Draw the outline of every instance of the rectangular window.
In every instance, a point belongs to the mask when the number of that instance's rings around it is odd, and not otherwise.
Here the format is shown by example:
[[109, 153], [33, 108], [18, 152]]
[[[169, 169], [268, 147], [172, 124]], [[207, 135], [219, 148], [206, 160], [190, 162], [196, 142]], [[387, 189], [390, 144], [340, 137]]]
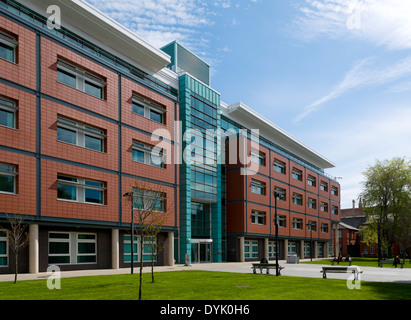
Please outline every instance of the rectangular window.
[[333, 186], [331, 189], [331, 191], [332, 195], [337, 196], [338, 196], [338, 188]]
[[316, 209], [316, 200], [311, 198], [308, 198], [308, 207], [311, 209]]
[[338, 215], [338, 206], [334, 206], [333, 204], [332, 209], [332, 214], [337, 215]]
[[266, 213], [261, 211], [256, 210], [252, 210], [252, 215], [251, 213], [252, 220], [252, 224], [266, 225]]
[[277, 199], [280, 200], [285, 201], [286, 199], [286, 190], [278, 187], [275, 187], [274, 190], [276, 194], [277, 192]]
[[293, 193], [293, 204], [300, 205], [302, 205], [302, 198], [303, 198], [301, 194]]
[[321, 181], [320, 186], [320, 190], [323, 191], [328, 192], [328, 184], [325, 182]]
[[321, 223], [321, 232], [326, 233], [328, 233], [328, 224], [324, 223]]
[[292, 175], [293, 179], [297, 180], [302, 181], [302, 171], [298, 169], [294, 168], [293, 167]]
[[316, 228], [317, 225], [316, 222], [312, 221], [309, 221], [307, 225], [308, 229], [308, 231], [314, 231], [318, 230]]
[[316, 178], [312, 176], [308, 175], [307, 182], [307, 184], [313, 187], [317, 186], [316, 185]]
[[328, 212], [328, 204], [323, 202], [321, 202], [321, 211], [324, 212]]
[[0, 58], [8, 61], [14, 63], [16, 63], [17, 59], [16, 58], [16, 49], [18, 45], [18, 43], [14, 37], [10, 35], [3, 32], [0, 32]]
[[103, 182], [96, 181], [80, 178], [67, 176], [58, 174], [57, 181], [57, 198], [61, 200], [73, 201], [83, 203], [104, 204], [104, 194], [105, 188]]
[[266, 184], [263, 182], [252, 179], [251, 182], [251, 192], [256, 194], [265, 195], [266, 188]]
[[58, 232], [49, 232], [49, 241], [48, 260], [49, 264], [69, 264], [92, 263], [97, 263], [97, 235], [93, 233]]
[[163, 124], [165, 119], [165, 109], [161, 106], [149, 100], [139, 96], [135, 95], [133, 95], [132, 102], [132, 112], [151, 120], [158, 122]]
[[265, 153], [257, 151], [258, 150], [255, 150], [251, 151], [251, 161], [252, 161], [259, 164], [260, 165], [265, 166], [265, 157], [266, 159]]
[[281, 227], [286, 227], [286, 216], [280, 215], [277, 216], [278, 222], [278, 226]]
[[269, 258], [275, 258], [276, 256], [276, 245], [275, 241], [269, 241], [268, 244]]
[[290, 255], [296, 254], [296, 248], [297, 250], [296, 244], [297, 243], [293, 241], [289, 241], [288, 244], [287, 251], [289, 256]]
[[15, 102], [13, 102], [4, 98], [0, 97], [0, 126], [3, 126], [11, 128], [17, 128], [17, 120], [16, 122], [18, 108], [16, 107]]
[[310, 242], [304, 242], [304, 257], [310, 257], [311, 247], [311, 246]]
[[274, 170], [277, 172], [284, 174], [286, 173], [286, 164], [283, 162], [279, 160], [275, 160], [274, 163]]
[[0, 228], [0, 267], [3, 267], [8, 265], [8, 246], [9, 248], [8, 241], [8, 231], [6, 230], [1, 230]]
[[132, 152], [132, 160], [141, 163], [146, 164], [160, 168], [164, 168], [164, 164], [163, 160], [165, 155], [164, 154], [164, 149], [157, 148], [141, 143], [142, 142], [133, 141]]
[[16, 194], [17, 190], [16, 185], [16, 181], [18, 173], [16, 171], [16, 167], [17, 166], [8, 164], [2, 163], [0, 163], [0, 192], [15, 194]]
[[166, 196], [165, 194], [160, 192], [156, 192], [149, 190], [138, 189], [134, 188], [133, 191], [133, 207], [134, 209], [151, 211], [164, 212], [165, 208]]
[[104, 142], [106, 138], [104, 131], [81, 123], [59, 117], [58, 116], [57, 123], [57, 140], [85, 148], [97, 151], [104, 152]]
[[244, 243], [244, 256], [246, 259], [249, 258], [258, 258], [258, 241], [245, 240]]
[[302, 229], [302, 219], [297, 218], [293, 218], [293, 229], [303, 230]]
[[100, 99], [104, 99], [104, 89], [106, 85], [105, 81], [101, 78], [68, 63], [60, 60], [58, 60], [57, 67], [57, 81], [61, 83], [91, 95], [95, 97]]

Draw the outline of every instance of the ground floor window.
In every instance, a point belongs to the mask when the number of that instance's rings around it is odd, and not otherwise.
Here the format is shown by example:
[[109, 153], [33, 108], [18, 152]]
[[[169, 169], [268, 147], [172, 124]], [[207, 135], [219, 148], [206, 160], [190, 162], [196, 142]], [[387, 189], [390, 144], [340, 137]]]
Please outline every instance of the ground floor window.
[[292, 241], [289, 241], [288, 244], [288, 255], [296, 254], [296, 242]]
[[310, 252], [311, 254], [311, 243], [309, 242], [304, 242], [304, 257], [309, 257], [311, 256]]
[[8, 264], [8, 235], [6, 230], [0, 230], [0, 267], [9, 265]]
[[[150, 261], [157, 261], [157, 245], [155, 239], [154, 240], [150, 237], [146, 237], [143, 242], [143, 262]], [[124, 248], [124, 253], [123, 257], [125, 263], [131, 263], [131, 235], [127, 234], [123, 236]], [[141, 253], [140, 236], [133, 236], [133, 262], [140, 262]]]
[[244, 258], [258, 258], [258, 241], [249, 240], [245, 240], [244, 243]]
[[93, 233], [60, 232], [49, 232], [49, 241], [48, 260], [49, 264], [68, 264], [91, 263], [97, 263], [97, 235]]
[[276, 245], [275, 241], [269, 241], [268, 244], [269, 258], [275, 258], [276, 256]]

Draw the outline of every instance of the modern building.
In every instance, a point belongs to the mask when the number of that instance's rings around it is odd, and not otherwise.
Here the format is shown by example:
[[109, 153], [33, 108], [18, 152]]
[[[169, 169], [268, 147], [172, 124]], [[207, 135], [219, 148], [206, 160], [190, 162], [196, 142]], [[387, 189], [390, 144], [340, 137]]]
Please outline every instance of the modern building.
[[[280, 257], [294, 253], [303, 256], [324, 256], [334, 253], [338, 240], [334, 232], [339, 221], [340, 185], [324, 171], [334, 164], [240, 102], [230, 105], [221, 101], [221, 94], [210, 87], [210, 69], [205, 62], [176, 42], [157, 49], [93, 7], [83, 0], [0, 0], [0, 273], [14, 273], [14, 257], [8, 238], [10, 230], [7, 218], [20, 214], [28, 225], [30, 242], [20, 255], [19, 272], [44, 272], [49, 265], [57, 265], [63, 270], [130, 267], [132, 257], [136, 265], [154, 257], [156, 265], [187, 263], [258, 260], [263, 256], [273, 258], [275, 254], [273, 221], [276, 208], [279, 216]], [[166, 211], [167, 218], [156, 241], [163, 244], [158, 251], [147, 242], [142, 248], [131, 234], [131, 216], [138, 208], [133, 185], [138, 178], [158, 190], [158, 211]], [[233, 143], [240, 147], [241, 141], [254, 148], [247, 149], [248, 163], [219, 161], [221, 154], [226, 154]], [[55, 25], [46, 9], [57, 5], [61, 13], [61, 25]], [[256, 148], [253, 142], [252, 129], [260, 129]], [[157, 158], [173, 160], [156, 163], [152, 150], [159, 151]], [[274, 190], [280, 194], [275, 207]], [[232, 132], [222, 140], [220, 132]], [[125, 195], [134, 195], [134, 201]]]

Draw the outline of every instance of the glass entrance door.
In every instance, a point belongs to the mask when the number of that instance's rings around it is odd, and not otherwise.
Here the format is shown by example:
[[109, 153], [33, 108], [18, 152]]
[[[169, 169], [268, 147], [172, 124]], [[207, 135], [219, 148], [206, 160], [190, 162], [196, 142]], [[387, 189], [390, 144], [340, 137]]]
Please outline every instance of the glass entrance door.
[[193, 242], [191, 246], [191, 257], [192, 263], [208, 263], [212, 262], [211, 256], [212, 248], [212, 243], [210, 242]]

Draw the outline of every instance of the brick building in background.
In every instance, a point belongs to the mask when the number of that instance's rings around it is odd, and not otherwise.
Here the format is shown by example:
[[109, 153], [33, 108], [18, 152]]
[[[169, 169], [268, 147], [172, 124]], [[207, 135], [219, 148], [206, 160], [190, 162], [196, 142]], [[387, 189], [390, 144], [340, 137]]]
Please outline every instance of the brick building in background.
[[[49, 265], [57, 265], [63, 270], [130, 267], [131, 258], [131, 203], [123, 195], [129, 191], [137, 177], [161, 189], [163, 202], [159, 203], [159, 211], [171, 202], [172, 208], [157, 240], [164, 244], [164, 251], [154, 252], [156, 265], [190, 262], [248, 261], [274, 257], [274, 189], [282, 195], [277, 204], [280, 221], [280, 257], [295, 253], [302, 257], [310, 257], [310, 240], [314, 243], [314, 256], [323, 257], [336, 254], [338, 236], [336, 227], [340, 219], [340, 185], [324, 172], [332, 163], [241, 103], [228, 105], [221, 101], [220, 94], [209, 86], [209, 65], [175, 42], [160, 49], [155, 48], [84, 1], [0, 0], [0, 226], [0, 273], [14, 272], [14, 258], [8, 243], [7, 215], [22, 214], [29, 228], [31, 242], [20, 255], [20, 272], [44, 272]], [[215, 159], [222, 152], [224, 141], [211, 139], [214, 148], [212, 154], [201, 145], [196, 146], [202, 156], [214, 159], [206, 165], [195, 161], [179, 164], [157, 164], [150, 160], [150, 153], [157, 143], [152, 137], [153, 130], [162, 129], [171, 134], [161, 141], [172, 160], [178, 139], [174, 124], [181, 120], [181, 130], [194, 129], [207, 138], [207, 129], [219, 130], [260, 129], [259, 150], [247, 150], [249, 158], [260, 165], [257, 173], [252, 175], [241, 175], [242, 164], [218, 163]], [[62, 16], [62, 28], [53, 30], [47, 27], [47, 8], [51, 5], [59, 5]], [[151, 246], [141, 248], [134, 241], [135, 263], [151, 259]], [[189, 141], [182, 141], [183, 148]]]

